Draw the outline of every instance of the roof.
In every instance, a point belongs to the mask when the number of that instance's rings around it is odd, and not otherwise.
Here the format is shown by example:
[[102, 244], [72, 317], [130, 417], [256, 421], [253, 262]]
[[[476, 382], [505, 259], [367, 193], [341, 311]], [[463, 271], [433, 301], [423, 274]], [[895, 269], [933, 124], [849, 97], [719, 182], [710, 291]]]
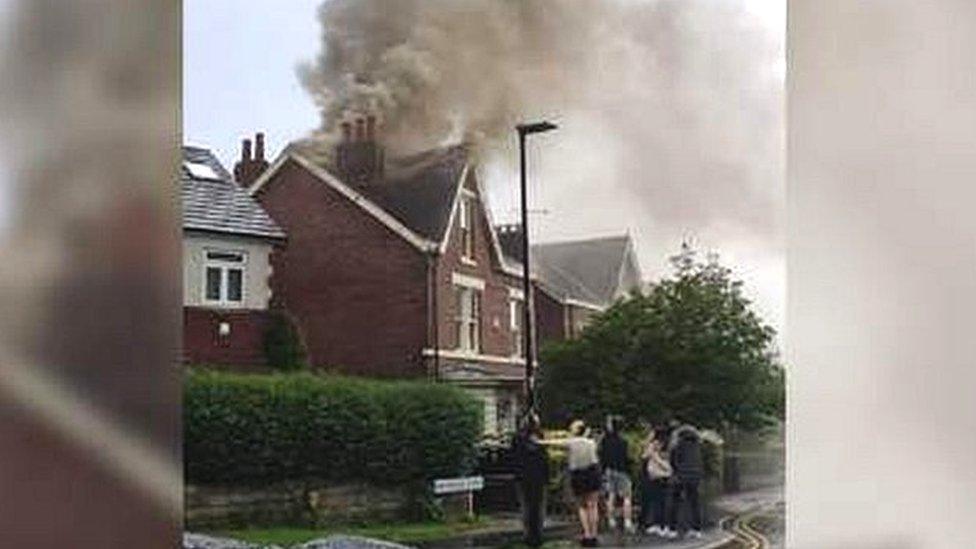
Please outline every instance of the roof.
[[538, 244], [532, 246], [532, 266], [540, 282], [560, 298], [580, 301], [606, 307], [632, 284], [639, 284], [639, 273], [633, 253], [629, 235], [616, 236], [581, 240]]
[[459, 382], [489, 382], [510, 380], [519, 381], [523, 380], [525, 375], [525, 367], [515, 364], [498, 364], [474, 362], [454, 361], [441, 359], [440, 376], [445, 380]]
[[389, 161], [385, 169], [384, 181], [378, 184], [364, 186], [360, 190], [371, 200], [389, 213], [414, 232], [430, 240], [441, 241], [449, 227], [451, 214], [458, 188], [462, 183], [462, 175], [468, 162], [468, 151], [462, 144], [425, 151], [425, 152]]
[[281, 239], [287, 235], [248, 192], [237, 184], [211, 151], [200, 147], [184, 146], [181, 170], [182, 224], [184, 230], [195, 230], [265, 238]]

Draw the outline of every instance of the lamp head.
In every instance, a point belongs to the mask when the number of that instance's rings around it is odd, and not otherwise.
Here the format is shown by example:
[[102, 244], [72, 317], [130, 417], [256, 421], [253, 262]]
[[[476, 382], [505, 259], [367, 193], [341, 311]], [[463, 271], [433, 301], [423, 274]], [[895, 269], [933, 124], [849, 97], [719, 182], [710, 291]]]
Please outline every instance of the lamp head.
[[540, 133], [553, 130], [557, 128], [556, 124], [546, 121], [539, 122], [518, 124], [516, 127], [517, 131], [522, 135]]

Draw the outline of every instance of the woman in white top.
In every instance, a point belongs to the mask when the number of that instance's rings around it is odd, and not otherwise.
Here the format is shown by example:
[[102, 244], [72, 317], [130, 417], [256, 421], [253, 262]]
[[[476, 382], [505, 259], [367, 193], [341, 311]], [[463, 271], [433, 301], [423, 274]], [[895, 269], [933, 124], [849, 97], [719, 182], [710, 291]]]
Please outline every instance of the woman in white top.
[[646, 443], [642, 456], [645, 460], [648, 483], [645, 501], [649, 508], [646, 512], [649, 522], [646, 532], [673, 539], [677, 535], [669, 529], [666, 523], [665, 508], [669, 483], [672, 471], [664, 441], [666, 437], [664, 432], [652, 430]]
[[598, 524], [599, 518], [598, 501], [601, 484], [601, 473], [598, 460], [596, 443], [588, 437], [589, 433], [583, 421], [575, 420], [569, 426], [570, 437], [566, 439], [543, 441], [544, 444], [561, 445], [567, 449], [567, 462], [572, 490], [577, 499], [578, 511], [583, 533], [581, 543], [585, 547], [597, 547]]

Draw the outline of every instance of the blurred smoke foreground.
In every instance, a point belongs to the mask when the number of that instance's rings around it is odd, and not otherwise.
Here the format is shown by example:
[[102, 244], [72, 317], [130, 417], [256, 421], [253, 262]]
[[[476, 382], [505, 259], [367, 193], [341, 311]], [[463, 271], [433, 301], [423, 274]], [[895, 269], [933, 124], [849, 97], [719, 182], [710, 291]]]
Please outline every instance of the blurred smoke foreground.
[[322, 41], [319, 56], [299, 70], [303, 84], [321, 110], [321, 126], [305, 146], [327, 159], [340, 135], [340, 121], [365, 114], [376, 115], [390, 157], [463, 140], [475, 145], [489, 162], [514, 168], [513, 127], [525, 119], [553, 117], [561, 126], [559, 141], [576, 145], [569, 153], [556, 156], [581, 177], [602, 181], [606, 190], [632, 196], [654, 221], [680, 228], [730, 224], [761, 238], [778, 238], [782, 215], [782, 123], [784, 53], [782, 28], [773, 28], [742, 0], [518, 0], [328, 0], [319, 8]]
[[0, 437], [2, 441], [0, 546], [171, 547], [178, 545], [182, 486], [179, 471], [179, 229], [174, 177], [179, 140], [180, 40], [180, 2], [101, 0], [82, 2], [27, 0], [0, 4], [0, 116], [4, 121], [0, 135], [0, 312]]

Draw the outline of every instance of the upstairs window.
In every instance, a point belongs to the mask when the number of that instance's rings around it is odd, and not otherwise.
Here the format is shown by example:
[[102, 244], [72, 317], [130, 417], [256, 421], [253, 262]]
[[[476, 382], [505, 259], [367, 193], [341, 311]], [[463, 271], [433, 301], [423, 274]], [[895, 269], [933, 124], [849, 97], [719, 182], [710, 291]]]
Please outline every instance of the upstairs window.
[[204, 301], [209, 304], [227, 306], [242, 306], [244, 297], [244, 280], [246, 257], [244, 252], [216, 250], [207, 250], [204, 271]]
[[459, 225], [461, 252], [462, 259], [474, 264], [474, 228], [475, 224], [474, 219], [474, 197], [463, 195], [459, 205]]
[[477, 289], [469, 287], [457, 287], [457, 334], [458, 350], [470, 353], [481, 353], [480, 340], [481, 292]]
[[514, 292], [510, 294], [509, 301], [510, 328], [512, 339], [512, 355], [518, 357], [524, 356], [524, 334], [523, 330], [524, 318], [524, 301], [520, 293], [516, 294]]

